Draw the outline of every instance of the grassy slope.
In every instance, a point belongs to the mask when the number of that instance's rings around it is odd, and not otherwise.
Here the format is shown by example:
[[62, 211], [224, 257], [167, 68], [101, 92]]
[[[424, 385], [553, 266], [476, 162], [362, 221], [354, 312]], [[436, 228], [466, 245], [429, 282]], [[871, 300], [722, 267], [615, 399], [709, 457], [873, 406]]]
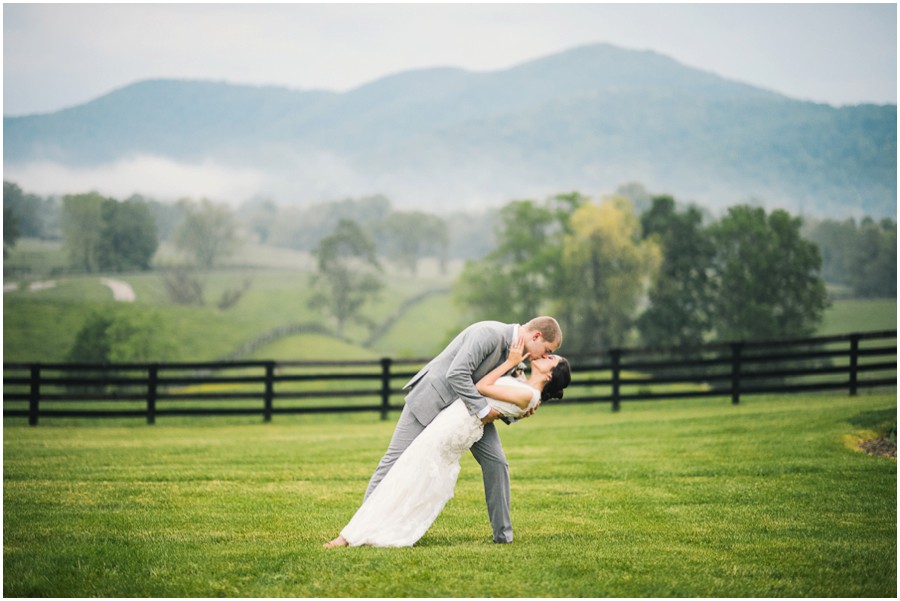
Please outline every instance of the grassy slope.
[[[309, 256], [303, 253], [260, 247], [249, 247], [227, 268], [209, 275], [206, 281], [207, 307], [180, 307], [168, 303], [160, 275], [156, 273], [124, 274], [118, 277], [133, 285], [139, 301], [132, 305], [112, 302], [111, 292], [100, 284], [100, 276], [64, 276], [56, 288], [34, 293], [22, 289], [4, 294], [4, 361], [63, 361], [80, 327], [92, 311], [152, 311], [157, 318], [162, 332], [173, 341], [175, 352], [168, 360], [213, 360], [226, 356], [243, 344], [279, 326], [296, 323], [323, 323], [331, 327], [330, 321], [307, 307]], [[464, 318], [447, 294], [430, 297], [401, 317], [370, 349], [376, 356], [425, 357], [435, 354], [463, 324]], [[432, 262], [424, 261], [417, 278], [388, 268], [386, 288], [379, 299], [365, 309], [366, 316], [377, 324], [388, 318], [404, 301], [424, 291], [448, 287], [461, 268], [454, 264], [449, 274], [441, 274]], [[896, 328], [896, 299], [840, 300], [827, 312], [820, 334]], [[59, 250], [46, 243], [25, 240], [16, 247], [6, 264], [40, 271], [63, 260]], [[297, 359], [310, 358], [310, 349], [324, 344], [321, 339], [300, 335], [278, 341], [275, 346], [254, 352], [256, 358]], [[235, 307], [224, 312], [214, 307], [224, 290], [238, 287], [248, 277], [252, 286]], [[345, 334], [351, 345], [366, 340], [371, 332], [364, 326], [350, 325]], [[325, 358], [342, 358], [340, 353], [357, 355], [338, 342], [324, 345]]]
[[[153, 273], [116, 276], [132, 285], [139, 300], [135, 304], [113, 303], [110, 291], [100, 284], [100, 276], [82, 276], [61, 278], [56, 288], [35, 293], [22, 290], [4, 294], [4, 360], [9, 361], [62, 361], [88, 315], [95, 311], [149, 311], [158, 317], [161, 331], [174, 342], [175, 352], [168, 360], [213, 360], [227, 355], [239, 346], [279, 326], [297, 323], [322, 323], [332, 325], [328, 319], [307, 307], [309, 274], [297, 270], [244, 268], [215, 272], [206, 279], [207, 307], [174, 306], [167, 301], [160, 275]], [[376, 323], [384, 320], [406, 299], [427, 290], [446, 286], [446, 281], [437, 277], [412, 278], [389, 273], [385, 291], [378, 300], [366, 309], [366, 316]], [[246, 277], [252, 281], [251, 287], [234, 308], [224, 311], [214, 306], [224, 290], [237, 287]], [[369, 335], [369, 328], [350, 323], [345, 334], [350, 341], [362, 341]], [[295, 346], [299, 349], [309, 345], [302, 338]], [[288, 352], [278, 352], [286, 358]]]
[[854, 452], [847, 444], [873, 416], [896, 414], [896, 397], [892, 395], [755, 397], [734, 408], [725, 399], [631, 404], [614, 414], [605, 406], [546, 406], [531, 421], [501, 430], [512, 473], [515, 544], [491, 545], [477, 464], [466, 455], [456, 496], [416, 548], [397, 550], [364, 548], [325, 551], [319, 546], [339, 530], [356, 508], [371, 470], [387, 443], [394, 424], [369, 415], [279, 418], [272, 424], [229, 425], [225, 420], [163, 420], [156, 426], [99, 424], [4, 426], [4, 596], [277, 597], [281, 596], [566, 597], [722, 596], [731, 597], [894, 597], [896, 593], [896, 461]]

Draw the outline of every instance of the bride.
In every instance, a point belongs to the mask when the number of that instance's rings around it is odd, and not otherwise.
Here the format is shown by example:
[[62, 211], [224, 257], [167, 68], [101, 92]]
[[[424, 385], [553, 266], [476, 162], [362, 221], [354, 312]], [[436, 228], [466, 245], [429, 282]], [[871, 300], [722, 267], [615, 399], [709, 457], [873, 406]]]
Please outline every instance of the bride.
[[[375, 490], [368, 497], [337, 538], [325, 544], [325, 548], [365, 545], [383, 547], [413, 546], [426, 532], [452, 496], [460, 470], [460, 456], [482, 437], [483, 427], [480, 419], [470, 414], [462, 400], [458, 399], [437, 416], [403, 453]], [[560, 399], [571, 378], [569, 363], [558, 354], [532, 360], [530, 377], [525, 381], [506, 375], [528, 356], [523, 354], [524, 341], [520, 339], [510, 347], [508, 358], [476, 384], [477, 391], [507, 418], [516, 419], [545, 400]]]

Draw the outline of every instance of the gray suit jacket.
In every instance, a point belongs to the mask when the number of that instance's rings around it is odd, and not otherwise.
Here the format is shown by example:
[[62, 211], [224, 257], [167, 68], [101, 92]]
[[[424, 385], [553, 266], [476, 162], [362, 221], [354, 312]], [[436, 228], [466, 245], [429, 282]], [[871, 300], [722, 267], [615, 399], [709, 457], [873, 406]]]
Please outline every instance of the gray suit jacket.
[[475, 383], [505, 360], [507, 356], [515, 325], [492, 321], [483, 321], [471, 325], [465, 329], [437, 356], [424, 367], [402, 389], [407, 392], [406, 404], [420, 423], [427, 426], [439, 412], [458, 398], [464, 401], [470, 414], [475, 415], [487, 405], [487, 400], [475, 389]]

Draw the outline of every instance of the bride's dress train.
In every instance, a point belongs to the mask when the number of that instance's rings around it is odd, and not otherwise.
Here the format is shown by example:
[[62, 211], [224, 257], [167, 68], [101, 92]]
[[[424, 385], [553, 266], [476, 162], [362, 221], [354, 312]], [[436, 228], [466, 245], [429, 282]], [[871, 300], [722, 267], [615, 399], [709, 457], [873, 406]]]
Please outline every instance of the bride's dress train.
[[[477, 417], [469, 414], [462, 400], [457, 399], [434, 419], [402, 454], [376, 489], [372, 492], [340, 534], [353, 546], [365, 545], [387, 547], [411, 546], [422, 537], [452, 497], [460, 470], [460, 457], [483, 435], [483, 425]], [[519, 417], [524, 411], [512, 403], [488, 399], [491, 405], [508, 417]], [[505, 376], [496, 381], [499, 385], [524, 386], [534, 391], [529, 408], [535, 406], [540, 398], [540, 392], [511, 377]]]

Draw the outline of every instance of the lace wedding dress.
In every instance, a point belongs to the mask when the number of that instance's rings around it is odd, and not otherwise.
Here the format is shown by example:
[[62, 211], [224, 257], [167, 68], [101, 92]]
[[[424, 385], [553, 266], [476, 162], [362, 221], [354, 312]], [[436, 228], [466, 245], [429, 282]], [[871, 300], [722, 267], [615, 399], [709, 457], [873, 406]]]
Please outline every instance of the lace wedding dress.
[[[396, 547], [411, 546], [422, 537], [452, 497], [460, 470], [460, 457], [483, 435], [483, 425], [477, 417], [469, 414], [463, 400], [457, 399], [434, 419], [403, 453], [379, 485], [366, 500], [341, 533], [351, 546], [366, 545], [384, 547]], [[489, 399], [489, 403], [506, 417], [517, 418], [525, 411], [511, 403]], [[540, 399], [540, 393], [526, 384], [509, 376], [497, 379], [497, 385], [525, 387], [534, 392], [528, 408], [534, 407]]]

